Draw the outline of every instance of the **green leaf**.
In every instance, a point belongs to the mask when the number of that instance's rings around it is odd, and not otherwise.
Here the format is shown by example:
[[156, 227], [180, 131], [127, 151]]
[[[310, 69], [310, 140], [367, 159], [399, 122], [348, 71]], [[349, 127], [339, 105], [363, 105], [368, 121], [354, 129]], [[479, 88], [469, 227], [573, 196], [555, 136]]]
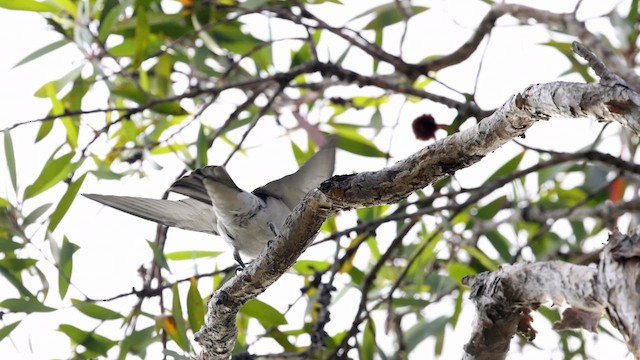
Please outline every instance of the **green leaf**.
[[93, 332], [88, 332], [68, 324], [61, 324], [58, 328], [59, 331], [65, 334], [76, 344], [85, 347], [90, 353], [84, 356], [88, 355], [92, 357], [99, 355], [106, 356], [109, 349], [110, 349], [118, 343], [101, 335], [99, 335]]
[[12, 271], [8, 269], [1, 265], [0, 266], [0, 274], [4, 276], [6, 280], [10, 283], [19, 291], [20, 295], [26, 298], [34, 298], [34, 296], [23, 284], [22, 279], [19, 274]]
[[14, 272], [18, 272], [29, 268], [33, 266], [37, 263], [37, 259], [25, 258], [5, 258], [0, 260], [0, 267], [8, 270]]
[[460, 315], [462, 311], [462, 306], [465, 299], [464, 295], [465, 291], [461, 288], [459, 288], [458, 291], [454, 308], [454, 312], [450, 321], [454, 329], [457, 325], [457, 323]]
[[146, 359], [146, 351], [149, 345], [158, 339], [158, 337], [154, 336], [155, 326], [151, 326], [139, 331], [134, 331], [123, 339], [120, 346], [120, 352], [117, 359], [120, 360], [125, 360], [127, 357], [127, 352], [138, 356], [142, 359]]
[[0, 252], [9, 252], [13, 251], [17, 249], [23, 248], [26, 244], [17, 243], [5, 238], [0, 238]]
[[31, 198], [47, 190], [68, 177], [68, 175], [80, 165], [80, 163], [72, 164], [71, 160], [76, 153], [71, 152], [61, 156], [58, 158], [53, 158], [54, 154], [49, 158], [40, 174], [33, 184], [29, 185], [26, 189], [24, 194], [24, 198], [27, 199]]
[[569, 74], [574, 72], [580, 74], [586, 82], [592, 82], [594, 81], [593, 77], [589, 74], [589, 67], [584, 64], [580, 63], [576, 58], [576, 56], [572, 49], [572, 43], [568, 42], [560, 42], [553, 40], [540, 44], [554, 48], [567, 58], [571, 64], [571, 67], [560, 76]]
[[263, 327], [268, 328], [277, 326], [287, 324], [286, 317], [277, 310], [270, 305], [256, 299], [253, 299], [249, 301], [241, 308], [240, 313], [247, 315], [254, 318], [260, 322]]
[[14, 191], [17, 191], [17, 179], [15, 159], [13, 145], [10, 133], [8, 129], [4, 129], [4, 144], [5, 156], [6, 160], [11, 181]]
[[394, 309], [405, 307], [424, 308], [432, 304], [433, 302], [429, 300], [421, 299], [410, 297], [402, 297], [398, 298], [394, 298], [391, 300], [391, 304]]
[[66, 10], [66, 12], [75, 18], [77, 15], [77, 6], [70, 0], [49, 0], [47, 1], [56, 4], [58, 8]]
[[53, 212], [50, 217], [49, 225], [48, 227], [49, 231], [53, 232], [66, 213], [69, 208], [75, 199], [80, 188], [83, 182], [86, 177], [87, 173], [84, 173], [80, 178], [73, 182], [69, 184], [68, 188]]
[[46, 306], [33, 297], [28, 299], [7, 299], [1, 302], [0, 303], [0, 307], [7, 309], [12, 312], [22, 312], [26, 313], [43, 312], [51, 312], [57, 309]]
[[473, 257], [480, 262], [483, 266], [492, 271], [498, 269], [498, 264], [477, 248], [469, 246], [461, 246], [466, 251]]
[[153, 253], [154, 261], [163, 268], [169, 271], [171, 271], [165, 257], [163, 253], [155, 243], [151, 241], [147, 240], [148, 243]]
[[167, 325], [173, 325], [173, 327], [170, 326], [164, 330], [166, 330], [179, 347], [185, 351], [190, 351], [190, 344], [186, 334], [186, 328], [184, 320], [181, 306], [179, 292], [177, 284], [174, 284], [172, 288], [173, 295], [172, 310], [172, 316], [167, 319], [172, 319], [173, 323], [167, 323]]
[[[42, 98], [50, 97], [48, 92], [51, 91], [56, 94], [64, 87], [69, 83], [72, 82], [81, 75], [81, 72], [84, 65], [80, 65], [69, 72], [62, 77], [56, 80], [47, 83], [43, 85], [35, 92], [34, 96]], [[52, 86], [52, 90], [47, 89], [50, 86]]]
[[572, 233], [575, 237], [577, 243], [580, 244], [589, 236], [587, 231], [585, 227], [585, 223], [583, 221], [573, 220], [574, 221], [570, 221], [570, 224], [572, 229]]
[[336, 134], [338, 139], [337, 146], [341, 149], [356, 154], [369, 157], [387, 157], [388, 154], [378, 149], [376, 145], [370, 140], [365, 137], [355, 130], [347, 126], [341, 126], [343, 125], [332, 123], [334, 124], [329, 124], [336, 129]]
[[490, 176], [486, 181], [487, 183], [497, 179], [508, 175], [516, 171], [524, 155], [526, 150], [521, 152], [514, 157], [503, 165]]
[[25, 64], [59, 48], [60, 48], [69, 43], [67, 39], [62, 39], [47, 45], [33, 52], [25, 57], [13, 66], [13, 69], [21, 65]]
[[33, 272], [34, 270], [39, 279], [41, 283], [40, 290], [45, 300], [48, 295], [50, 286], [49, 287], [49, 282], [47, 276], [37, 267], [33, 267], [32, 270]]
[[9, 207], [11, 204], [7, 199], [0, 197], [0, 208]]
[[25, 227], [29, 225], [34, 223], [36, 221], [50, 208], [52, 204], [48, 203], [40, 206], [31, 212], [28, 216], [24, 218], [22, 226]]
[[180, 106], [179, 101], [172, 101], [160, 102], [160, 99], [155, 99], [149, 95], [143, 92], [133, 84], [127, 84], [116, 85], [111, 91], [111, 95], [118, 96], [135, 102], [143, 106], [153, 101], [158, 101], [158, 103], [150, 107], [150, 109], [158, 113], [168, 115], [184, 115], [188, 113]]
[[[375, 16], [365, 27], [364, 29], [371, 30], [379, 30], [387, 26], [390, 26], [403, 20], [404, 18], [395, 2], [390, 2], [390, 3], [378, 6], [352, 18], [354, 20], [372, 14]], [[428, 7], [418, 6], [411, 6], [407, 10], [410, 14], [415, 15], [429, 9]]]
[[430, 336], [437, 336], [442, 333], [449, 322], [450, 318], [446, 316], [441, 316], [431, 321], [427, 321], [426, 319], [421, 319], [414, 325], [405, 332], [405, 343], [407, 348], [407, 352], [414, 350], [417, 345]]
[[375, 336], [376, 331], [376, 327], [374, 322], [372, 318], [369, 318], [365, 324], [363, 338], [362, 343], [359, 347], [360, 360], [373, 360], [377, 348]]
[[448, 264], [449, 275], [460, 285], [462, 284], [461, 282], [462, 278], [468, 275], [472, 275], [478, 273], [468, 265], [453, 261]]
[[208, 144], [208, 139], [207, 130], [205, 125], [201, 124], [198, 133], [196, 144], [197, 153], [196, 160], [196, 165], [198, 168], [203, 167], [208, 165], [208, 159], [207, 152], [209, 147]]
[[83, 314], [92, 318], [104, 321], [118, 319], [120, 319], [124, 317], [119, 313], [104, 307], [98, 305], [92, 302], [82, 301], [75, 299], [70, 299], [74, 307]]
[[371, 118], [371, 120], [369, 126], [375, 130], [375, 132], [374, 136], [376, 136], [379, 134], [383, 127], [383, 121], [381, 113], [379, 107], [376, 107], [376, 109], [374, 113]]
[[134, 66], [137, 68], [142, 62], [146, 56], [146, 51], [148, 47], [149, 43], [150, 33], [150, 29], [147, 17], [147, 10], [143, 2], [137, 2], [135, 20], [136, 18], [135, 39], [135, 47]]
[[60, 297], [62, 300], [66, 295], [72, 274], [73, 264], [72, 259], [73, 255], [79, 248], [79, 246], [70, 242], [66, 236], [64, 236], [62, 246], [60, 251], [58, 268], [59, 272], [58, 281]]
[[318, 272], [326, 271], [332, 264], [326, 261], [308, 260], [298, 260], [292, 267], [301, 275], [313, 275]]
[[47, 121], [42, 121], [39, 129], [36, 135], [35, 143], [36, 142], [37, 143], [48, 135], [53, 127], [53, 120], [45, 120]]
[[490, 242], [493, 247], [497, 250], [501, 257], [504, 262], [509, 262], [511, 259], [510, 248], [510, 244], [509, 240], [505, 237], [496, 229], [492, 229], [484, 233], [484, 234]]
[[111, 34], [111, 31], [114, 25], [124, 10], [132, 4], [134, 0], [125, 0], [121, 3], [118, 3], [118, 0], [107, 0], [104, 5], [103, 10], [101, 14], [100, 22], [98, 30], [98, 39], [104, 43], [109, 35]]
[[183, 251], [179, 251], [164, 254], [164, 257], [169, 260], [177, 261], [184, 260], [193, 260], [193, 259], [209, 257], [213, 258], [223, 253], [224, 252], [216, 251], [192, 250], [187, 250]]
[[194, 333], [200, 329], [204, 323], [204, 320], [206, 311], [206, 307], [200, 294], [197, 285], [197, 281], [195, 277], [190, 278], [190, 287], [188, 291], [187, 298], [187, 306], [188, 318], [189, 324], [191, 329]]
[[20, 320], [18, 321], [17, 321], [8, 325], [7, 325], [0, 329], [0, 342], [6, 337], [20, 324], [21, 320]]
[[37, 12], [44, 12], [57, 13], [60, 9], [53, 5], [46, 2], [40, 2], [33, 0], [0, 0], [0, 8], [4, 8], [10, 10], [17, 10]]
[[[62, 116], [58, 119], [62, 122], [66, 129], [67, 139], [70, 146], [75, 149], [77, 146], [78, 135], [79, 129], [78, 125], [68, 116]], [[45, 84], [46, 93], [52, 103], [52, 115], [61, 115], [65, 113], [66, 109], [62, 101], [58, 99], [54, 84], [50, 82], [50, 83]]]
[[480, 219], [485, 220], [489, 220], [493, 218], [503, 207], [507, 200], [507, 196], [500, 196], [488, 204], [484, 205], [478, 209], [476, 216]]

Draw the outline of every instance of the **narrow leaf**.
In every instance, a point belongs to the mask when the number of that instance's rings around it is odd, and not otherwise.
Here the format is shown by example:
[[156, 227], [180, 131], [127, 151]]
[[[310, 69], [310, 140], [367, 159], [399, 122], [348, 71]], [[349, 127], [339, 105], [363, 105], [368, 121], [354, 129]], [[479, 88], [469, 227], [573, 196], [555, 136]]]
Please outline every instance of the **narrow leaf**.
[[[52, 115], [61, 115], [65, 113], [66, 109], [62, 101], [57, 97], [57, 92], [54, 83], [50, 82], [50, 83], [45, 84], [46, 93], [52, 103]], [[60, 120], [63, 124], [65, 126], [67, 137], [68, 142], [71, 147], [75, 149], [77, 146], [78, 134], [79, 130], [77, 124], [68, 116], [61, 116]]]
[[18, 290], [21, 296], [27, 298], [34, 298], [34, 296], [23, 284], [22, 280], [19, 276], [19, 272], [18, 274], [6, 268], [0, 264], [0, 275], [1, 275]]
[[60, 324], [58, 330], [65, 334], [76, 344], [84, 346], [88, 350], [94, 354], [84, 354], [87, 355], [91, 355], [91, 357], [95, 357], [98, 355], [106, 356], [109, 349], [110, 349], [117, 344], [117, 342], [95, 333], [82, 330], [74, 326], [67, 324]]
[[369, 157], [385, 157], [388, 155], [379, 149], [373, 142], [362, 135], [355, 130], [345, 126], [341, 126], [338, 124], [330, 124], [335, 128], [338, 139], [338, 147], [346, 151], [356, 154]]
[[489, 177], [486, 182], [489, 182], [505, 176], [510, 174], [516, 171], [523, 157], [524, 157], [525, 151], [522, 151], [504, 164]]
[[491, 259], [485, 254], [481, 251], [474, 247], [468, 246], [462, 246], [462, 248], [466, 251], [483, 265], [483, 266], [492, 271], [497, 269], [498, 267], [494, 260]]
[[189, 324], [191, 329], [194, 333], [200, 329], [204, 323], [205, 311], [205, 305], [199, 292], [197, 285], [197, 281], [195, 277], [192, 277], [190, 281], [190, 287], [188, 291], [187, 298], [187, 307]]
[[67, 190], [56, 207], [53, 213], [51, 214], [48, 229], [49, 227], [49, 231], [53, 232], [66, 213], [76, 197], [79, 190], [87, 174], [85, 172], [80, 178], [73, 182], [69, 185]]
[[186, 325], [184, 321], [183, 314], [180, 302], [180, 298], [177, 283], [172, 288], [173, 293], [172, 314], [173, 316], [168, 318], [173, 319], [173, 335], [171, 332], [170, 334], [179, 347], [185, 351], [190, 351], [190, 344], [186, 334]]
[[59, 270], [59, 277], [58, 281], [60, 297], [62, 300], [66, 295], [72, 274], [73, 265], [72, 258], [73, 254], [79, 249], [79, 246], [70, 242], [65, 235], [63, 242], [60, 252], [59, 262], [58, 266]]
[[48, 135], [53, 127], [53, 121], [51, 120], [47, 120], [49, 121], [45, 121], [41, 122], [41, 124], [36, 136], [35, 142], [37, 143]]
[[48, 2], [51, 2], [56, 5], [60, 8], [65, 10], [67, 13], [75, 18], [77, 15], [77, 7], [74, 3], [69, 0], [48, 0]]
[[14, 272], [19, 272], [23, 270], [27, 269], [33, 266], [37, 263], [37, 259], [25, 258], [5, 258], [0, 260], [0, 267], [8, 270]]
[[75, 299], [71, 299], [72, 303], [75, 308], [83, 314], [92, 318], [104, 321], [118, 319], [120, 319], [124, 317], [119, 313], [91, 302], [82, 301]]
[[47, 91], [47, 86], [52, 85], [55, 93], [58, 93], [65, 86], [70, 82], [74, 81], [81, 73], [83, 65], [82, 65], [75, 68], [60, 78], [56, 80], [47, 83], [42, 86], [35, 92], [34, 96], [38, 97], [43, 98], [49, 97]]
[[12, 0], [0, 0], [0, 8], [3, 8], [11, 10], [19, 10], [37, 12], [44, 12], [57, 13], [59, 10], [59, 8], [55, 6], [45, 2], [40, 2], [33, 0], [18, 0], [20, 1]]
[[13, 251], [17, 249], [23, 248], [25, 245], [20, 243], [17, 243], [8, 239], [4, 238], [0, 238], [0, 252], [8, 252]]
[[7, 325], [0, 329], [0, 342], [7, 336], [18, 326], [21, 321], [20, 319], [19, 321], [17, 321], [8, 325]]
[[254, 318], [260, 322], [262, 326], [266, 328], [281, 325], [287, 324], [287, 321], [284, 315], [270, 305], [261, 301], [256, 299], [249, 300], [241, 309], [239, 312]]
[[146, 358], [146, 352], [148, 345], [157, 340], [158, 336], [154, 336], [155, 326], [151, 326], [139, 331], [134, 331], [123, 339], [120, 346], [120, 350], [117, 360], [125, 360], [127, 357], [127, 353], [137, 355], [142, 359]]
[[65, 45], [69, 43], [66, 39], [62, 39], [47, 45], [33, 52], [25, 57], [13, 66], [14, 69], [19, 66], [27, 63], [36, 59]]
[[196, 143], [197, 153], [196, 160], [198, 168], [203, 167], [208, 165], [208, 157], [207, 153], [208, 149], [208, 137], [206, 131], [206, 127], [202, 124], [199, 129]]
[[12, 312], [22, 312], [26, 313], [43, 312], [50, 312], [56, 310], [56, 309], [46, 306], [33, 298], [28, 299], [7, 299], [1, 302], [0, 303], [0, 307], [10, 310]]
[[170, 269], [166, 259], [164, 255], [157, 245], [153, 242], [148, 240], [147, 241], [153, 253], [154, 261], [163, 268], [169, 271], [170, 271]]
[[199, 258], [209, 257], [214, 258], [221, 254], [223, 252], [217, 251], [190, 250], [180, 251], [165, 254], [165, 258], [169, 260], [179, 261], [180, 260], [191, 260]]
[[24, 198], [27, 199], [31, 198], [47, 190], [66, 178], [74, 168], [70, 160], [75, 156], [73, 152], [61, 156], [58, 158], [53, 158], [53, 156], [48, 160], [40, 174], [33, 184], [28, 186], [25, 191]]
[[43, 205], [42, 205], [37, 208], [30, 213], [29, 215], [24, 218], [23, 222], [23, 226], [25, 227], [33, 223], [39, 219], [51, 206], [52, 204], [48, 203]]
[[373, 319], [369, 318], [369, 319], [365, 324], [363, 337], [362, 344], [359, 345], [360, 360], [373, 360], [376, 350], [376, 338], [375, 340], [376, 327]]
[[405, 341], [407, 348], [407, 352], [412, 350], [425, 339], [431, 336], [437, 336], [444, 331], [446, 324], [450, 322], [450, 317], [442, 316], [430, 321], [423, 319], [421, 320], [406, 331], [405, 336]]
[[126, 8], [132, 4], [133, 0], [124, 0], [121, 4], [115, 5], [118, 1], [107, 1], [104, 6], [99, 27], [98, 36], [99, 40], [105, 42], [113, 27], [120, 15]]
[[11, 181], [14, 191], [17, 191], [17, 180], [15, 160], [13, 145], [9, 130], [5, 128], [4, 133], [4, 144], [5, 156], [8, 168]]

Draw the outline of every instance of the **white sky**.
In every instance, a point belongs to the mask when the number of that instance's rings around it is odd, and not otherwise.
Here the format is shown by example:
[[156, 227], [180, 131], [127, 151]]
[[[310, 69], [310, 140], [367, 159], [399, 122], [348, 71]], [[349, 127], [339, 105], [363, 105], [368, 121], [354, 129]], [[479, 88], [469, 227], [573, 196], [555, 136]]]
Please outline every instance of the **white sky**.
[[[73, 297], [81, 297], [78, 290], [93, 298], [108, 297], [140, 286], [136, 271], [141, 264], [148, 264], [151, 254], [144, 239], [154, 239], [155, 225], [78, 197], [56, 232], [57, 240], [64, 234], [81, 247], [74, 257]], [[5, 49], [0, 57], [0, 129], [16, 122], [42, 117], [49, 109], [49, 100], [33, 98], [32, 93], [47, 81], [59, 78], [82, 61], [79, 52], [68, 46], [27, 65], [10, 69], [28, 53], [59, 39], [37, 15], [0, 10], [0, 49]], [[479, 104], [486, 108], [499, 106], [512, 94], [532, 83], [554, 81], [569, 65], [553, 50], [536, 44], [548, 40], [548, 33], [541, 27], [519, 28], [508, 26], [494, 31], [479, 83]], [[404, 50], [407, 59], [417, 61], [426, 54], [450, 52], [466, 39], [486, 10], [482, 3], [469, 7], [469, 1], [428, 1], [431, 10], [412, 23]], [[70, 356], [68, 338], [54, 329], [63, 321], [87, 330], [96, 323], [71, 309], [48, 314], [29, 314], [12, 334], [11, 340], [0, 342], [0, 354], [4, 358], [37, 359]], [[236, 156], [228, 167], [240, 187], [251, 189], [294, 170], [295, 165], [286, 142], [272, 142], [245, 156]], [[536, 146], [570, 151], [590, 143], [602, 127], [588, 120], [570, 121], [559, 119], [534, 126], [527, 134], [526, 143]], [[159, 197], [182, 167], [176, 159], [166, 156], [157, 160], [163, 167], [162, 172], [150, 170], [150, 176], [143, 179], [127, 179], [122, 182], [97, 182], [89, 176], [80, 192]], [[36, 126], [24, 126], [11, 133], [17, 152], [18, 178], [22, 188], [35, 179], [56, 141], [45, 141], [32, 145]], [[432, 103], [427, 110], [423, 104], [407, 105], [403, 110], [391, 152], [398, 160], [425, 146], [413, 138], [409, 124], [419, 113], [430, 112], [440, 119], [451, 119], [451, 112]], [[228, 251], [218, 258], [220, 268], [233, 263], [231, 253], [223, 242], [206, 235], [171, 229], [166, 250], [195, 249]], [[517, 146], [506, 146], [484, 160], [481, 165], [458, 173], [458, 178], [467, 187], [477, 185], [506, 159], [514, 156]], [[462, 346], [468, 339], [473, 310], [470, 303], [465, 303], [466, 308], [457, 329], [448, 331], [443, 359], [461, 358]], [[556, 335], [543, 319], [533, 324], [540, 333], [535, 343], [540, 349], [527, 348], [527, 358], [561, 358]], [[471, 92], [480, 50], [469, 63], [440, 73], [439, 78], [454, 88]], [[336, 173], [379, 169], [385, 164], [379, 160], [363, 159], [339, 152]], [[296, 289], [290, 298], [297, 297], [299, 285], [283, 278], [259, 298], [283, 310], [290, 301], [278, 297]], [[606, 346], [589, 346], [587, 351], [597, 358], [623, 359], [627, 352], [624, 344], [607, 342]], [[584, 1], [584, 11], [579, 14], [583, 19], [605, 13], [613, 6], [605, 1]], [[571, 11], [575, 1], [548, 1], [523, 2], [558, 11]], [[0, 196], [13, 199], [3, 158], [0, 164]], [[193, 263], [172, 263], [173, 279], [182, 278], [193, 272]], [[385, 124], [393, 124], [398, 116], [399, 100], [394, 100], [383, 112]], [[118, 322], [101, 327], [99, 332], [116, 338], [122, 335]], [[130, 298], [104, 305], [112, 309], [127, 311], [136, 299]], [[337, 12], [327, 8], [336, 24], [362, 11]], [[0, 279], [0, 299], [17, 296], [9, 284]], [[224, 159], [229, 149], [220, 147], [209, 152], [211, 163]], [[336, 318], [350, 318], [347, 314], [333, 317], [327, 329], [331, 334], [345, 327]], [[50, 277], [51, 288], [57, 288], [56, 276], [51, 264], [40, 263]], [[428, 339], [415, 354], [432, 354], [433, 342]], [[45, 303], [51, 306], [62, 305], [53, 290]], [[305, 253], [305, 258], [316, 258], [325, 251], [312, 248]], [[58, 187], [49, 191], [52, 201], [57, 201], [64, 188]], [[211, 271], [214, 262], [200, 263], [197, 272]], [[287, 154], [276, 170], [271, 160], [276, 155]], [[303, 308], [299, 306], [292, 311], [291, 319], [300, 318]], [[5, 315], [4, 324], [11, 323], [23, 316]], [[255, 345], [258, 352], [270, 351], [268, 343]], [[262, 138], [253, 135], [248, 142], [257, 146]], [[513, 346], [510, 359], [523, 358]], [[212, 288], [203, 286], [200, 293], [205, 294]], [[388, 140], [378, 142], [385, 151]], [[615, 133], [615, 126], [611, 126], [608, 133]], [[41, 230], [34, 239], [42, 239]], [[586, 338], [596, 337], [584, 332]], [[618, 151], [613, 143], [611, 152]], [[574, 77], [564, 79], [582, 81]], [[448, 303], [440, 307], [447, 310]], [[32, 209], [35, 205], [25, 204]]]

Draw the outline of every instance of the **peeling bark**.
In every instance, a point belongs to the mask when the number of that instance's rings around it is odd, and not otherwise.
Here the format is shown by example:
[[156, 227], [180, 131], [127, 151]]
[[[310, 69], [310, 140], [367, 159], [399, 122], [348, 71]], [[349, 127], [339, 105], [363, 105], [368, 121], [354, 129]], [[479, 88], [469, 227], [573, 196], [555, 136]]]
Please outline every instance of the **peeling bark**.
[[637, 320], [640, 314], [640, 295], [636, 282], [640, 275], [640, 235], [625, 236], [616, 230], [610, 236], [609, 241], [601, 255], [599, 268], [571, 264], [558, 261], [519, 264], [503, 267], [496, 271], [465, 277], [462, 282], [471, 287], [470, 297], [476, 305], [477, 312], [470, 341], [464, 347], [466, 360], [505, 359], [508, 352], [511, 339], [518, 331], [531, 338], [535, 331], [527, 320], [530, 312], [536, 310], [541, 304], [550, 302], [555, 305], [571, 305], [562, 315], [562, 320], [554, 324], [554, 329], [583, 328], [595, 332], [597, 322], [603, 314], [607, 314], [612, 322], [623, 335], [630, 351], [638, 358], [640, 357], [640, 326]]

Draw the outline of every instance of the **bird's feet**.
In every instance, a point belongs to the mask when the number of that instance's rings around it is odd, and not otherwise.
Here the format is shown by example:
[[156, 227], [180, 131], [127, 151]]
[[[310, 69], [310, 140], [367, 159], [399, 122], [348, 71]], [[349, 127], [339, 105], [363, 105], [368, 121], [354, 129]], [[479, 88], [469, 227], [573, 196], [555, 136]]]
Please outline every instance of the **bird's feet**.
[[275, 237], [277, 238], [278, 237], [278, 233], [277, 232], [274, 224], [273, 223], [269, 223], [269, 227], [271, 231], [274, 236]]
[[246, 266], [241, 257], [238, 250], [234, 250], [234, 255], [233, 253], [234, 258], [238, 264], [239, 265], [236, 269], [236, 274], [244, 270]]

